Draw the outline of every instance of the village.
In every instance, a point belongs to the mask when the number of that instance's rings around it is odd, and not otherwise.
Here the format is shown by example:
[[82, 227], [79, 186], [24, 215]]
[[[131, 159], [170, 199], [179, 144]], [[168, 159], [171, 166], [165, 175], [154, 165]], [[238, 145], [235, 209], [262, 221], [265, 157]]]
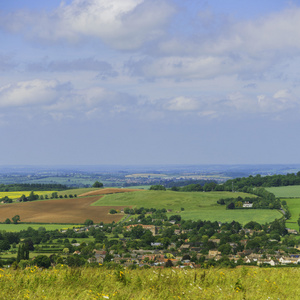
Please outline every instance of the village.
[[[276, 220], [271, 224], [263, 226], [255, 222], [251, 222], [243, 227], [235, 221], [230, 224], [218, 222], [196, 222], [184, 221], [180, 222], [173, 220], [166, 221], [153, 219], [154, 223], [160, 222], [160, 226], [143, 224], [136, 219], [132, 220], [125, 224], [94, 225], [73, 229], [75, 235], [81, 234], [94, 235], [97, 243], [97, 231], [102, 233], [113, 232], [114, 239], [103, 239], [103, 249], [91, 249], [86, 262], [100, 264], [111, 263], [120, 264], [127, 267], [165, 267], [188, 268], [200, 268], [220, 265], [234, 267], [240, 265], [269, 266], [296, 265], [300, 264], [300, 247], [297, 239], [298, 231], [286, 228], [283, 220]], [[80, 243], [73, 243], [73, 255], [81, 256], [81, 249], [86, 253]], [[124, 236], [116, 239], [116, 236]]]

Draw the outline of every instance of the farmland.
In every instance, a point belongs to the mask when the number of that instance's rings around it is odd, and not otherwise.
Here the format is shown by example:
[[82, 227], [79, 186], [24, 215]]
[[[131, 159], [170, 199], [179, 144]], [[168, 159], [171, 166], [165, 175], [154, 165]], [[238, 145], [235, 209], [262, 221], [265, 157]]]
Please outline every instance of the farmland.
[[[162, 209], [162, 208], [173, 210], [167, 214], [169, 215], [180, 214], [184, 219], [199, 220], [197, 219], [226, 222], [230, 222], [234, 220], [243, 224], [244, 224], [252, 220], [262, 223], [273, 221], [276, 218], [280, 218], [282, 215], [276, 210], [266, 210], [261, 209], [251, 210], [226, 210], [225, 207], [217, 204], [217, 200], [221, 198], [238, 197], [238, 196], [245, 197], [250, 195], [243, 193], [219, 192], [211, 192], [207, 193], [197, 192], [184, 192], [162, 191], [139, 191], [131, 193], [106, 195], [91, 205], [96, 206], [121, 206], [130, 207], [130, 206]], [[184, 207], [184, 211], [180, 210]]]
[[[0, 192], [0, 198], [2, 198], [6, 196], [10, 198], [11, 199], [15, 199], [20, 198], [22, 195], [26, 195], [24, 196], [28, 197], [30, 193], [30, 191], [18, 191], [16, 192]], [[38, 191], [34, 193], [36, 194], [39, 195], [50, 195], [55, 191]]]
[[[122, 217], [121, 215], [110, 215], [108, 211], [112, 208], [111, 206], [101, 207], [96, 207], [90, 206], [92, 203], [99, 199], [98, 195], [93, 197], [89, 197], [66, 199], [58, 199], [11, 204], [7, 204], [0, 206], [0, 222], [4, 222], [7, 218], [11, 218], [15, 215], [19, 215], [22, 222], [51, 223], [76, 223], [74, 224], [82, 223], [87, 219], [91, 219], [95, 222], [101, 222], [107, 223], [120, 221]], [[125, 206], [121, 206], [116, 209], [121, 209]]]
[[299, 185], [296, 185], [292, 186], [286, 186], [276, 187], [272, 187], [264, 188], [268, 191], [272, 193], [277, 197], [282, 198], [293, 198], [297, 197], [300, 198], [300, 187]]
[[111, 194], [124, 193], [131, 192], [140, 191], [140, 189], [132, 189], [114, 188], [107, 188], [103, 189], [99, 189], [91, 191], [85, 192], [84, 193], [79, 195], [79, 197], [87, 196], [104, 195]]

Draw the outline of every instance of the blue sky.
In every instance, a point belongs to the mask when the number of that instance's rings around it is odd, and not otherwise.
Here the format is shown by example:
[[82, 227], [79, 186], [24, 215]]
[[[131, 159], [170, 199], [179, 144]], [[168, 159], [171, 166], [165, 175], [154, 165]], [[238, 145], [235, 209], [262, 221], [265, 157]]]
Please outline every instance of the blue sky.
[[215, 164], [300, 163], [299, 153], [300, 105], [300, 1], [261, 1], [215, 0], [207, 1], [185, 0], [109, 0], [40, 1], [0, 0], [0, 133], [2, 137], [0, 164], [27, 165], [90, 164]]

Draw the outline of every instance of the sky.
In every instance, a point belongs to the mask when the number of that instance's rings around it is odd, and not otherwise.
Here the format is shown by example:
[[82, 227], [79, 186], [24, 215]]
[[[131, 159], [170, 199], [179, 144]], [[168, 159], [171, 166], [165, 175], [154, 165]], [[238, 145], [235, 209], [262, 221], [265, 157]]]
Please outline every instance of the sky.
[[72, 0], [65, 1], [51, 0], [0, 0], [0, 134], [2, 138], [0, 165], [21, 165], [182, 164], [281, 164], [300, 163], [300, 1], [268, 0], [261, 1], [217, 0]]

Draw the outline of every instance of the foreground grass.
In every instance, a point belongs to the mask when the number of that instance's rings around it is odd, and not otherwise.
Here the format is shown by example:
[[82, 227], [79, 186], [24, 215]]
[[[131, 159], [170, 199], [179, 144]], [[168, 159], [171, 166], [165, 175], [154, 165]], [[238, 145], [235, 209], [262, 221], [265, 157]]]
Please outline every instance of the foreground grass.
[[[201, 192], [184, 192], [162, 191], [142, 191], [140, 192], [131, 192], [127, 193], [106, 195], [91, 205], [108, 206], [119, 206], [123, 205], [141, 207], [162, 209], [163, 208], [172, 210], [168, 215], [180, 214], [183, 219], [219, 221], [224, 222], [230, 222], [234, 220], [242, 224], [246, 224], [250, 221], [254, 220], [260, 223], [271, 222], [275, 219], [283, 216], [276, 210], [259, 209], [253, 210], [249, 209], [237, 210], [226, 210], [225, 206], [218, 205], [217, 200], [221, 198], [242, 197], [253, 197], [253, 195], [243, 193], [221, 192], [209, 192], [205, 193]], [[182, 207], [185, 211], [180, 211]]]
[[176, 269], [158, 269], [117, 271], [104, 268], [91, 268], [71, 269], [64, 266], [50, 270], [40, 270], [34, 267], [23, 270], [0, 270], [0, 299], [11, 299], [123, 299], [236, 299], [299, 299], [297, 295], [300, 295], [300, 287], [298, 283], [300, 278], [300, 268], [280, 268], [276, 269], [251, 268], [245, 267], [237, 269], [182, 270]]

